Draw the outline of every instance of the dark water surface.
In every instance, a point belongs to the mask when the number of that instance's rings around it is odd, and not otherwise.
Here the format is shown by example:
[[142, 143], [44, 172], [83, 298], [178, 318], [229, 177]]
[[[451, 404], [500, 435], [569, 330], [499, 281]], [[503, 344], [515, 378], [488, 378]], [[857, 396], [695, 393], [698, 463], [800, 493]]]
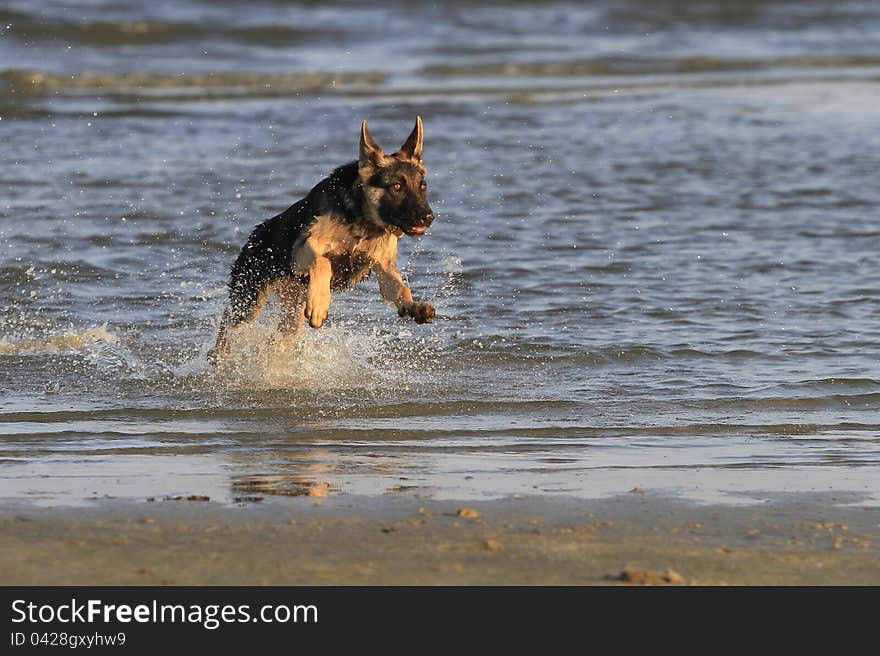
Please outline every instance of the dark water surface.
[[[79, 2], [2, 0], [0, 18], [0, 499], [41, 504], [78, 504], [90, 499], [202, 494], [216, 499], [394, 493], [465, 499], [534, 493], [598, 497], [637, 487], [703, 500], [754, 501], [779, 492], [831, 491], [865, 503], [880, 503], [880, 184], [880, 4], [872, 2], [506, 2], [474, 3], [92, 0]], [[307, 333], [291, 353], [265, 346], [278, 310], [238, 337], [239, 367], [230, 375], [213, 375], [204, 364], [225, 298], [225, 274], [252, 226], [292, 204], [333, 167], [355, 158], [360, 120], [367, 118], [377, 141], [393, 149], [407, 136], [416, 113], [424, 118], [432, 205], [439, 217], [426, 239], [402, 241], [402, 263], [417, 295], [434, 301], [440, 318], [430, 327], [408, 323], [379, 301], [375, 280], [334, 299], [329, 327]]]

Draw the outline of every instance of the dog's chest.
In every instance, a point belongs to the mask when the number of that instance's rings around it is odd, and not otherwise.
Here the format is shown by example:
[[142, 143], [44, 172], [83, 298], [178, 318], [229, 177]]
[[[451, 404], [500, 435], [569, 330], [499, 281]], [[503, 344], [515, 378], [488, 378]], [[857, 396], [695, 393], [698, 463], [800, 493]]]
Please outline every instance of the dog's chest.
[[331, 289], [340, 289], [353, 286], [369, 275], [374, 262], [362, 253], [355, 254], [349, 253], [327, 254], [327, 256], [331, 263], [332, 272], [331, 283]]
[[361, 281], [377, 263], [385, 263], [396, 256], [396, 237], [386, 233], [378, 235], [362, 235], [348, 226], [337, 221], [321, 217], [311, 231], [308, 240], [316, 252], [330, 260], [332, 271], [331, 286], [337, 289], [354, 285]]

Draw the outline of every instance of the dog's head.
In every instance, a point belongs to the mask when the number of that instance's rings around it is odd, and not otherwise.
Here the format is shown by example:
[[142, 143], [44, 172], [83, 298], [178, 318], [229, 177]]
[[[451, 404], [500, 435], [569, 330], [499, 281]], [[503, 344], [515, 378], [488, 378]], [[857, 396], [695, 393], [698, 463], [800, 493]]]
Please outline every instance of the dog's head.
[[412, 237], [422, 236], [435, 217], [427, 201], [426, 169], [422, 161], [423, 143], [423, 130], [421, 118], [417, 117], [414, 129], [402, 147], [393, 155], [386, 155], [369, 134], [365, 120], [362, 125], [358, 163], [359, 183], [364, 192], [366, 217], [379, 225], [398, 230]]

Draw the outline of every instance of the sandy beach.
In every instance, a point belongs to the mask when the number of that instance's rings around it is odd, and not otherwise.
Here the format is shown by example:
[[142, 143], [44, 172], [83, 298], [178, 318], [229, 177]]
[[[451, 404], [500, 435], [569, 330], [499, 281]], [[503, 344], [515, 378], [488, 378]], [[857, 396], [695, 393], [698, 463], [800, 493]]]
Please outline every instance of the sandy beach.
[[24, 508], [3, 511], [0, 521], [0, 568], [3, 584], [50, 585], [148, 585], [293, 584], [328, 585], [563, 584], [588, 585], [648, 584], [745, 585], [879, 585], [880, 508], [846, 505], [822, 497], [778, 498], [763, 504], [740, 506], [696, 505], [651, 495], [649, 491], [598, 501], [535, 497], [462, 504], [400, 496], [251, 503], [231, 507], [209, 501], [161, 500], [138, 503], [96, 502], [93, 507], [59, 510]]

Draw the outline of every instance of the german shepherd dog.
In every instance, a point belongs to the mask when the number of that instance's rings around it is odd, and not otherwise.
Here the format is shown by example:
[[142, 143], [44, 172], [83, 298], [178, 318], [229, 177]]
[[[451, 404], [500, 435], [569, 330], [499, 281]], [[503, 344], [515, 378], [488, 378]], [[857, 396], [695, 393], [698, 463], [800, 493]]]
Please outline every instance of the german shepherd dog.
[[421, 118], [417, 117], [414, 129], [399, 151], [387, 156], [369, 134], [365, 120], [362, 125], [358, 160], [339, 167], [319, 183], [303, 198], [283, 212], [255, 227], [232, 267], [229, 285], [229, 303], [223, 315], [215, 347], [209, 353], [209, 359], [215, 364], [229, 353], [229, 332], [234, 328], [254, 321], [260, 314], [271, 292], [275, 292], [281, 302], [282, 314], [277, 335], [295, 336], [305, 318], [312, 328], [321, 328], [328, 316], [332, 291], [339, 291], [355, 285], [375, 270], [382, 299], [395, 306], [400, 316], [408, 316], [420, 324], [434, 321], [436, 311], [430, 303], [415, 301], [397, 267], [398, 241], [401, 236], [422, 237], [435, 218], [427, 200], [426, 169], [422, 161], [423, 129]]

